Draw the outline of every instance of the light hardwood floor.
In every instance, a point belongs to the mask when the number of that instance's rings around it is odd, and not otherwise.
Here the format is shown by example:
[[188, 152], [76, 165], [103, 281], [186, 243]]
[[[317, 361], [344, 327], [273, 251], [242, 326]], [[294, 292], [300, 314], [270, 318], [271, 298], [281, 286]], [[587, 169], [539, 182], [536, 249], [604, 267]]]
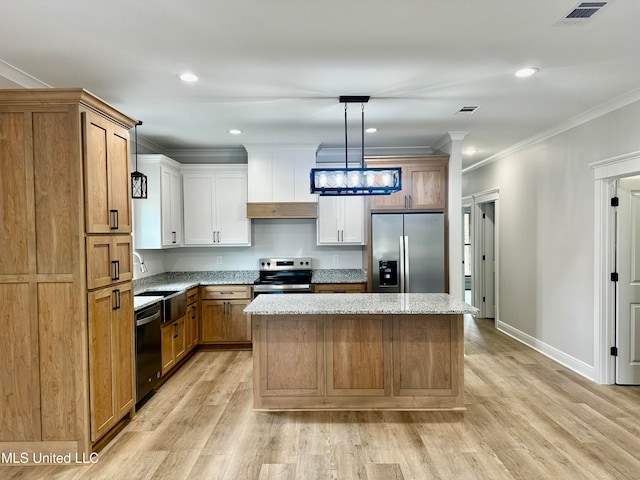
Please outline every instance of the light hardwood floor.
[[465, 392], [466, 412], [322, 412], [252, 413], [252, 368], [250, 352], [198, 352], [140, 411], [136, 417], [100, 455], [98, 463], [92, 466], [20, 467], [0, 467], [0, 479], [218, 479], [233, 480], [256, 479], [360, 479], [377, 480], [400, 479], [640, 479], [640, 387], [598, 386], [495, 330], [491, 321], [465, 317]]

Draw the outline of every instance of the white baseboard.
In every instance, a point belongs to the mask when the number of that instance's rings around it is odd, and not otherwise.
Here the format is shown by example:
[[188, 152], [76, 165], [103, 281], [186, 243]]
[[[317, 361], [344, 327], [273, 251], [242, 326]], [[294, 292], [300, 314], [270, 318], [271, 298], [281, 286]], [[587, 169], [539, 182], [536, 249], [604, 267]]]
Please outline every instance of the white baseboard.
[[529, 335], [505, 323], [498, 320], [495, 327], [500, 331], [520, 342], [537, 351], [560, 364], [568, 368], [590, 380], [595, 382], [595, 370], [594, 366], [589, 365], [584, 362], [573, 357]]

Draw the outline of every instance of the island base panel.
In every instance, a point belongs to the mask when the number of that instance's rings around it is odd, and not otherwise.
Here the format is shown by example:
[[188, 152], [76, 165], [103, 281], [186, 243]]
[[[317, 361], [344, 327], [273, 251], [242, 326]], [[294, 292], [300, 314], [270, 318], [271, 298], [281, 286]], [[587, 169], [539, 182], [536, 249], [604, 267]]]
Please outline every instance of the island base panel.
[[253, 315], [254, 364], [254, 409], [276, 411], [299, 410], [464, 410], [463, 385], [463, 316], [458, 314], [384, 315]]

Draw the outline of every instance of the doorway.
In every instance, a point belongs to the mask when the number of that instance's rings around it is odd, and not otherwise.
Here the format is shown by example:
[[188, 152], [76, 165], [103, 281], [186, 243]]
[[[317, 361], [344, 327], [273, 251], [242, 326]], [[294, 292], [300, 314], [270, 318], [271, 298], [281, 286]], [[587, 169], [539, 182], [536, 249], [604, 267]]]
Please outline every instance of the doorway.
[[499, 193], [498, 188], [464, 198], [462, 203], [465, 283], [465, 297], [480, 310], [478, 317], [492, 319], [498, 322], [499, 316], [498, 310], [499, 306], [499, 239], [498, 234], [499, 208]]
[[[594, 192], [595, 196], [594, 221], [594, 277], [595, 281], [594, 308], [594, 381], [603, 384], [623, 383], [628, 385], [627, 380], [617, 379], [617, 363], [624, 361], [620, 357], [620, 344], [625, 341], [631, 353], [629, 360], [632, 365], [640, 362], [639, 343], [638, 338], [640, 325], [630, 323], [626, 333], [619, 331], [620, 314], [629, 314], [629, 319], [636, 322], [634, 301], [624, 293], [620, 296], [624, 281], [632, 288], [636, 282], [634, 268], [635, 262], [631, 262], [629, 278], [620, 281], [621, 269], [630, 261], [619, 257], [619, 248], [626, 248], [618, 244], [618, 239], [626, 236], [626, 241], [635, 246], [640, 240], [634, 231], [631, 213], [619, 213], [619, 207], [612, 206], [612, 199], [616, 198], [620, 201], [618, 189], [621, 179], [640, 175], [640, 152], [634, 152], [595, 162], [589, 165], [594, 171]], [[622, 194], [628, 197], [630, 204], [636, 203], [630, 192]], [[612, 273], [618, 273], [618, 282], [613, 281]], [[627, 209], [627, 205], [623, 205], [623, 210]], [[619, 224], [626, 221], [627, 225]]]
[[614, 205], [614, 226], [613, 230], [615, 277], [613, 282], [615, 305], [614, 317], [615, 343], [611, 352], [614, 357], [615, 383], [622, 385], [640, 385], [640, 175], [618, 179], [615, 183], [616, 191]]

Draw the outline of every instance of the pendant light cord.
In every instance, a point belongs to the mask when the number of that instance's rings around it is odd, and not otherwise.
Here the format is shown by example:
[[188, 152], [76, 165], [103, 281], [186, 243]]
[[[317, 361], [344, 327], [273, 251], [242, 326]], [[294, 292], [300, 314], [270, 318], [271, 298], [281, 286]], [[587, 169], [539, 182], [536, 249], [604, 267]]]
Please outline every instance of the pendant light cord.
[[345, 168], [348, 168], [348, 149], [347, 122], [347, 103], [345, 103], [344, 111], [345, 119]]
[[135, 140], [136, 145], [135, 152], [136, 165], [135, 168], [136, 173], [138, 170], [138, 163], [137, 165], [138, 157], [138, 144], [137, 131], [137, 127], [138, 125], [142, 125], [143, 121], [139, 121], [135, 124], [134, 128]]
[[364, 168], [364, 102], [361, 106], [362, 109], [361, 114], [361, 164], [361, 168]]

